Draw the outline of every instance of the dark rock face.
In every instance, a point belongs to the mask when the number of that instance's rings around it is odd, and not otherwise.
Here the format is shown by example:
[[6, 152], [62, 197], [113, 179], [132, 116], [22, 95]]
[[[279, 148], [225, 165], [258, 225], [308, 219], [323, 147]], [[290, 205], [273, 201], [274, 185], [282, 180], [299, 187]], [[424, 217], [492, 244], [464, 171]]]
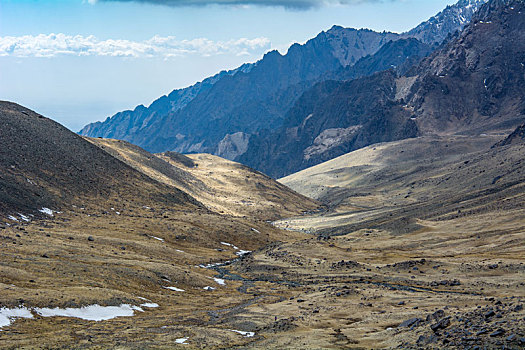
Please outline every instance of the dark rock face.
[[506, 131], [523, 123], [525, 110], [525, 4], [521, 1], [493, 0], [481, 8], [472, 21], [459, 36], [421, 62], [414, 75], [415, 81], [410, 87], [410, 92], [404, 97], [417, 116], [417, 123], [422, 133], [459, 133], [476, 134], [488, 131]]

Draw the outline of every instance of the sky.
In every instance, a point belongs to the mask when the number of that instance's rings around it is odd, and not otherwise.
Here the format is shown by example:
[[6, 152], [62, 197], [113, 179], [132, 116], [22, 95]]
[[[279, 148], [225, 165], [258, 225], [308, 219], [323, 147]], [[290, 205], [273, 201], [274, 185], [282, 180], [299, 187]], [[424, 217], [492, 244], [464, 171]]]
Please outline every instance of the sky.
[[117, 112], [143, 104], [147, 106], [156, 99], [176, 89], [189, 86], [222, 70], [235, 68], [244, 63], [257, 61], [269, 50], [277, 49], [284, 54], [292, 43], [302, 43], [335, 25], [398, 32], [407, 31], [455, 2], [454, 0], [135, 0], [0, 0], [0, 99], [16, 102], [55, 120], [74, 131], [78, 131], [88, 123], [105, 119]]

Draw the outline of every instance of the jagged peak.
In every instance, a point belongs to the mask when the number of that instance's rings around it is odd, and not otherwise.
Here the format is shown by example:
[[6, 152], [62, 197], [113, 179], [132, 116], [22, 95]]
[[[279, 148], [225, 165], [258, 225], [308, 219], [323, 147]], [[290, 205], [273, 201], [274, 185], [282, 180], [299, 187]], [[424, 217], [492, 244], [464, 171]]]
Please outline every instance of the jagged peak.
[[435, 42], [441, 43], [450, 33], [461, 29], [470, 22], [477, 10], [489, 0], [460, 0], [453, 5], [449, 5], [443, 10], [434, 16], [423, 22], [411, 30], [402, 34], [405, 36], [412, 36], [417, 38], [428, 44], [432, 44]]

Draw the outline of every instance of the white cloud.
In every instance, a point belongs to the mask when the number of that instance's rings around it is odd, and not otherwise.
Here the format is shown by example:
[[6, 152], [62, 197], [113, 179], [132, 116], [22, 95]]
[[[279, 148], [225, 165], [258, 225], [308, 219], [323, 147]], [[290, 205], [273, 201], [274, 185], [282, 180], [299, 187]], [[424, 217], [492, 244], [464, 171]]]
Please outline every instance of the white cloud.
[[78, 35], [73, 36], [60, 33], [58, 34], [40, 34], [35, 36], [29, 35], [14, 37], [10, 36], [0, 37], [0, 56], [25, 57], [53, 57], [61, 55], [90, 56], [109, 56], [120, 57], [151, 58], [155, 57], [166, 58], [194, 55], [206, 57], [225, 54], [242, 55], [261, 52], [270, 48], [270, 39], [262, 37], [251, 39], [243, 38], [224, 41], [215, 41], [204, 38], [200, 38], [189, 40], [179, 40], [172, 36], [156, 36], [144, 41], [135, 41], [120, 39], [99, 40], [93, 35], [86, 36]]

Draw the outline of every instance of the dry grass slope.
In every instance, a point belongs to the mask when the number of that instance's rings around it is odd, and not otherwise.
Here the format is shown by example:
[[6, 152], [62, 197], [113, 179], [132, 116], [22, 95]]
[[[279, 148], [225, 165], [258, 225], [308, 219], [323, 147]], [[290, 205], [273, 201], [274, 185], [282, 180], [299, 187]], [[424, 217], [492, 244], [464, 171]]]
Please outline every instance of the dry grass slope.
[[239, 217], [248, 217], [260, 220], [273, 220], [280, 218], [292, 216], [317, 209], [320, 205], [312, 200], [291, 190], [267, 176], [243, 165], [215, 156], [206, 154], [186, 155], [170, 152], [154, 155], [136, 146], [124, 141], [98, 138], [94, 139], [86, 138], [88, 140], [132, 167], [155, 180], [182, 190], [188, 193], [211, 210], [226, 215], [231, 215]]

